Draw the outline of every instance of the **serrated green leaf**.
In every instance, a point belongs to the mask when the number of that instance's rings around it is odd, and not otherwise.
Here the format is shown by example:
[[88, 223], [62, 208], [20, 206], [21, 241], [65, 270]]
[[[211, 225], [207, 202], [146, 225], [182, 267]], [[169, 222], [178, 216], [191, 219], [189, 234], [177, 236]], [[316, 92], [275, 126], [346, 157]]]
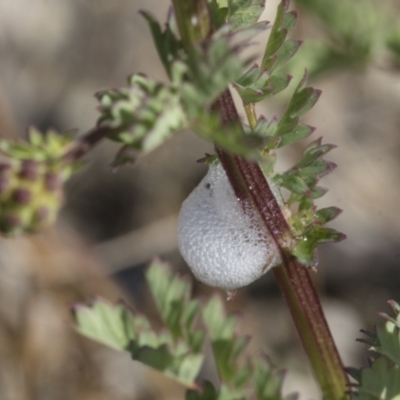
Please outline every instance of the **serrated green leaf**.
[[375, 327], [374, 331], [361, 330], [367, 337], [359, 340], [366, 343], [370, 352], [369, 363], [369, 367], [358, 370], [352, 368], [349, 372], [358, 383], [352, 398], [364, 400], [396, 400], [400, 399], [400, 332], [399, 305], [393, 301], [389, 301], [395, 315], [394, 318], [384, 314], [380, 314], [388, 320], [383, 327]]
[[355, 398], [359, 400], [400, 400], [400, 366], [391, 367], [388, 365], [387, 360], [382, 357], [375, 361], [370, 368], [362, 370], [361, 375], [361, 385], [358, 389], [357, 395]]
[[112, 305], [103, 300], [97, 300], [89, 307], [83, 305], [79, 305], [74, 308], [74, 314], [77, 326], [77, 331], [83, 335], [91, 338], [117, 350], [126, 350], [131, 340], [136, 338], [136, 331], [131, 329], [132, 322], [125, 308], [122, 304]]
[[77, 331], [90, 338], [98, 341], [115, 349], [127, 351], [131, 354], [132, 358], [167, 375], [189, 387], [195, 387], [194, 381], [201, 367], [204, 357], [201, 351], [204, 338], [204, 334], [201, 330], [193, 328], [193, 323], [199, 308], [199, 301], [189, 299], [190, 285], [185, 279], [174, 276], [168, 267], [160, 262], [155, 261], [150, 267], [146, 275], [152, 292], [163, 319], [169, 329], [158, 334], [152, 328], [146, 317], [135, 313], [131, 314], [122, 304], [112, 305], [103, 300], [96, 300], [91, 307], [79, 305], [74, 308]]
[[398, 367], [400, 367], [400, 333], [399, 329], [395, 329], [390, 333], [386, 326], [385, 329], [377, 329], [377, 337], [379, 342], [379, 346], [376, 349], [379, 353], [387, 357], [392, 362], [397, 364]]

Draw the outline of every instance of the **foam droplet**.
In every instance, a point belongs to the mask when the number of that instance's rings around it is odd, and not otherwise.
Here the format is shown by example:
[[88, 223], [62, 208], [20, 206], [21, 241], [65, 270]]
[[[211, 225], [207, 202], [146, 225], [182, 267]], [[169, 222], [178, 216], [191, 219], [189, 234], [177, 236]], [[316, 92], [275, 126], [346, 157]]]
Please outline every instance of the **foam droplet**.
[[281, 258], [278, 248], [263, 224], [257, 212], [251, 204], [244, 204], [236, 198], [225, 172], [220, 164], [213, 164], [204, 178], [184, 202], [179, 215], [178, 226], [178, 241], [180, 252], [198, 280], [211, 286], [218, 287], [231, 291], [249, 284], [277, 265], [281, 264]]

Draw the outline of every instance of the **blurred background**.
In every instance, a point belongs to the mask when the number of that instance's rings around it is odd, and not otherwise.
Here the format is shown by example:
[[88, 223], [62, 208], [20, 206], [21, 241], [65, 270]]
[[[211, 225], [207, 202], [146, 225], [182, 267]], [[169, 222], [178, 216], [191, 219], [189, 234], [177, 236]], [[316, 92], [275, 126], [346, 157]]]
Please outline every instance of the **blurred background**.
[[[103, 143], [88, 156], [86, 168], [68, 183], [66, 204], [57, 226], [50, 231], [30, 237], [0, 241], [0, 398], [5, 399], [114, 399], [183, 399], [183, 388], [131, 361], [128, 355], [114, 352], [75, 334], [71, 326], [69, 305], [101, 295], [112, 301], [123, 298], [142, 312], [156, 314], [143, 282], [143, 270], [152, 256], [158, 255], [171, 262], [175, 269], [190, 274], [177, 249], [176, 223], [180, 205], [205, 174], [205, 167], [195, 162], [213, 147], [189, 131], [179, 134], [134, 167], [125, 167], [114, 173], [109, 165], [117, 148], [111, 143]], [[377, 311], [388, 311], [387, 299], [400, 300], [400, 5], [397, 0], [297, 0], [291, 7], [300, 9], [300, 21], [292, 37], [303, 39], [305, 43], [289, 67], [296, 82], [308, 67], [311, 84], [323, 90], [323, 96], [305, 120], [318, 128], [311, 140], [323, 135], [324, 141], [339, 145], [327, 158], [340, 165], [333, 174], [323, 179], [322, 185], [329, 188], [329, 193], [318, 202], [319, 206], [336, 205], [345, 211], [332, 226], [349, 235], [345, 242], [320, 248], [320, 266], [315, 278], [329, 322], [345, 364], [357, 366], [364, 362], [364, 348], [355, 342], [361, 328], [380, 323]], [[151, 35], [138, 10], [147, 8], [161, 21], [165, 20], [169, 5], [167, 0], [0, 0], [0, 136], [11, 138], [25, 135], [26, 126], [33, 124], [42, 129], [53, 127], [61, 131], [76, 127], [81, 134], [93, 127], [98, 116], [93, 95], [99, 89], [123, 85], [127, 76], [134, 72], [143, 72], [158, 79], [167, 79], [151, 43]], [[319, 395], [310, 374], [287, 310], [272, 276], [268, 275], [239, 292], [235, 300], [227, 304], [228, 310], [240, 312], [242, 332], [254, 336], [247, 354], [255, 356], [262, 347], [280, 367], [289, 369], [284, 391], [300, 390], [302, 399], [318, 399]], [[258, 111], [267, 117], [280, 116], [294, 81], [284, 94], [258, 106]], [[284, 151], [278, 164], [281, 169], [294, 164], [307, 142]], [[273, 20], [278, 0], [268, 0], [264, 19]], [[213, 290], [195, 282], [194, 295], [208, 296]], [[260, 53], [268, 36], [267, 32], [260, 37]], [[212, 379], [212, 369], [205, 368], [202, 375]]]

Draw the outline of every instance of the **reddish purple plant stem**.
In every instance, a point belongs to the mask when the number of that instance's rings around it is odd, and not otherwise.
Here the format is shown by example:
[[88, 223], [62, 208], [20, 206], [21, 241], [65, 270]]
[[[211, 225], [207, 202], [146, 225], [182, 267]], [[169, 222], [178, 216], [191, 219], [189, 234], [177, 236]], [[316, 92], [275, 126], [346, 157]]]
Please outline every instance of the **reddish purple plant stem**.
[[[244, 200], [250, 198], [253, 202], [269, 232], [270, 232], [282, 254], [283, 265], [273, 270], [275, 276], [290, 310], [301, 341], [311, 363], [316, 378], [320, 385], [325, 400], [339, 400], [348, 398], [346, 394], [348, 379], [332, 336], [308, 270], [297, 262], [286, 250], [292, 239], [292, 235], [290, 229], [278, 203], [259, 165], [249, 161], [239, 156], [232, 155], [217, 147], [217, 153], [237, 197]], [[233, 121], [241, 123], [230, 92], [226, 90], [216, 102], [213, 109], [219, 112], [223, 123], [227, 124]]]

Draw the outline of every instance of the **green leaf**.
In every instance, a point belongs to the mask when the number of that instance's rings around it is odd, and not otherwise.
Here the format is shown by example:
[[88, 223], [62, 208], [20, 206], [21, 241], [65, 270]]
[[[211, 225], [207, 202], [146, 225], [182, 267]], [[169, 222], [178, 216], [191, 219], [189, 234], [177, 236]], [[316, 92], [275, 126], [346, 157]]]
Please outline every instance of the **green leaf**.
[[388, 365], [387, 360], [383, 358], [378, 358], [373, 364], [370, 369], [363, 370], [361, 376], [361, 385], [358, 389], [358, 393], [355, 398], [358, 400], [400, 400], [400, 366], [391, 367]]
[[271, 76], [267, 70], [262, 71], [257, 65], [255, 65], [235, 82], [234, 86], [241, 97], [244, 105], [259, 102], [270, 96], [274, 95], [285, 89], [289, 84], [292, 77], [285, 73], [278, 73]]
[[310, 189], [306, 182], [301, 178], [300, 174], [293, 173], [293, 174], [284, 175], [282, 180], [280, 183], [281, 186], [293, 192], [298, 194], [302, 194], [309, 193]]
[[203, 362], [202, 346], [204, 339], [204, 333], [199, 329], [194, 328], [194, 321], [199, 309], [199, 301], [190, 299], [190, 284], [184, 279], [174, 276], [168, 266], [158, 261], [154, 261], [149, 268], [146, 275], [150, 288], [162, 318], [169, 330], [158, 333], [153, 330], [147, 318], [137, 313], [130, 313], [123, 304], [112, 305], [101, 299], [96, 300], [91, 306], [80, 305], [74, 306], [74, 313], [77, 331], [83, 335], [100, 342], [115, 349], [127, 351], [131, 354], [132, 358], [167, 375], [189, 387], [195, 387], [195, 380]]
[[186, 61], [186, 72], [188, 80], [181, 88], [181, 95], [189, 115], [196, 116], [199, 111], [210, 105], [227, 89], [228, 85], [237, 80], [241, 75], [245, 66], [252, 62], [252, 58], [239, 59], [238, 55], [242, 50], [248, 46], [252, 38], [265, 29], [265, 23], [260, 23], [249, 28], [232, 31], [230, 26], [224, 26], [216, 32], [213, 35], [207, 42], [193, 46]]
[[316, 140], [310, 143], [304, 152], [302, 158], [296, 165], [297, 167], [302, 168], [308, 166], [321, 157], [326, 154], [337, 146], [330, 144], [321, 145], [322, 137], [321, 137]]
[[152, 294], [162, 318], [175, 340], [181, 339], [185, 339], [193, 351], [197, 352], [201, 350], [204, 338], [203, 332], [192, 328], [196, 316], [199, 310], [200, 304], [198, 300], [190, 300], [191, 284], [187, 279], [177, 277], [172, 274], [168, 265], [156, 259], [147, 270], [146, 277]]
[[303, 42], [300, 40], [286, 40], [282, 45], [277, 51], [275, 55], [275, 57], [273, 65], [270, 70], [275, 70], [282, 66], [294, 56], [302, 44]]
[[155, 17], [150, 13], [146, 11], [140, 11], [140, 12], [147, 22], [150, 28], [152, 34], [153, 40], [162, 63], [169, 77], [171, 77], [171, 65], [173, 61], [179, 58], [178, 54], [182, 47], [182, 43], [175, 37], [168, 23], [165, 29], [163, 32]]
[[367, 337], [359, 341], [366, 343], [370, 352], [369, 363], [369, 367], [358, 370], [352, 368], [349, 372], [358, 383], [353, 394], [352, 398], [360, 400], [400, 400], [400, 394], [400, 307], [395, 301], [388, 301], [394, 312], [395, 316], [391, 317], [385, 314], [381, 314], [387, 321], [384, 327], [375, 328], [372, 332], [364, 330], [362, 331]]
[[228, 0], [228, 21], [232, 26], [234, 30], [251, 26], [251, 25], [255, 24], [261, 15], [264, 9], [265, 4], [265, 0]]
[[238, 337], [236, 331], [236, 319], [231, 315], [226, 315], [224, 309], [222, 301], [220, 297], [214, 296], [204, 307], [202, 311], [203, 320], [208, 330], [215, 359], [217, 365], [217, 369], [221, 380], [227, 383], [233, 381], [235, 377], [237, 369], [237, 361], [247, 344], [249, 339], [248, 337]]
[[292, 254], [297, 258], [300, 263], [306, 266], [312, 266], [316, 265], [318, 260], [316, 250], [316, 246], [321, 243], [338, 242], [345, 239], [347, 237], [344, 234], [333, 229], [312, 225], [303, 235], [296, 243], [296, 244], [292, 250]]
[[[172, 85], [168, 86], [139, 74], [129, 77], [129, 86], [118, 89], [101, 91], [96, 94], [100, 104], [99, 110], [101, 114], [97, 125], [112, 129], [116, 134], [108, 136], [113, 140], [122, 143], [125, 148], [131, 148], [143, 153], [147, 153], [153, 150], [179, 130], [187, 127], [188, 123], [177, 88]], [[121, 163], [121, 158], [117, 158], [116, 163]]]
[[[298, 124], [292, 130], [287, 133], [286, 133], [281, 136], [281, 140], [279, 144], [279, 148], [295, 143], [304, 139], [311, 135], [314, 132], [315, 128], [308, 125], [302, 124]], [[276, 132], [277, 132], [279, 128], [279, 124], [276, 130]]]
[[284, 14], [282, 24], [282, 28], [286, 30], [288, 35], [292, 30], [293, 30], [296, 25], [298, 18], [298, 12], [295, 10], [291, 11]]
[[277, 13], [266, 47], [262, 60], [261, 67], [272, 71], [282, 66], [296, 53], [301, 43], [300, 41], [294, 41], [292, 40], [286, 41], [288, 35], [293, 29], [297, 21], [298, 16], [296, 11], [287, 12], [290, 2], [287, 0], [282, 0], [277, 9]]
[[115, 349], [120, 350], [126, 350], [131, 340], [136, 339], [136, 332], [132, 327], [133, 323], [130, 316], [127, 312], [126, 308], [121, 304], [112, 305], [101, 299], [97, 299], [91, 306], [77, 305], [74, 308], [74, 315], [77, 326], [77, 331], [81, 334]]
[[213, 22], [213, 26], [217, 29], [218, 29], [223, 25], [225, 24], [228, 16], [228, 7], [224, 6], [226, 7], [220, 5], [217, 0], [209, 0], [209, 4], [211, 16]]
[[260, 157], [259, 150], [268, 141], [256, 133], [243, 134], [243, 129], [237, 122], [233, 122], [227, 125], [223, 125], [220, 118], [217, 114], [204, 113], [203, 116], [199, 115], [198, 119], [192, 122], [192, 128], [201, 136], [215, 143], [224, 149], [232, 153], [244, 156], [249, 159], [255, 160]]
[[343, 212], [342, 211], [342, 210], [337, 207], [332, 206], [330, 207], [320, 209], [316, 212], [316, 216], [320, 223], [324, 224], [334, 219]]
[[264, 354], [253, 360], [253, 369], [252, 380], [254, 387], [257, 400], [287, 400], [291, 399], [296, 400], [298, 395], [294, 394], [283, 397], [282, 393], [282, 389], [284, 377], [284, 371], [279, 371]]

